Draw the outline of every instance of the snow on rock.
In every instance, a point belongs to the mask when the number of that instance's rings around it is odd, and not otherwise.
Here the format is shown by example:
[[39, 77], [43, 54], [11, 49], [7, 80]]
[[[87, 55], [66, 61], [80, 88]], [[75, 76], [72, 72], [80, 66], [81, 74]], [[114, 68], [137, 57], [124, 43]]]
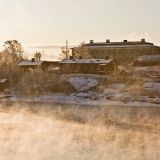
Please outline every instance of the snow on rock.
[[104, 90], [104, 94], [110, 94], [119, 93], [123, 88], [124, 90], [125, 86], [124, 84], [113, 84], [115, 85], [111, 85], [111, 87]]
[[153, 102], [160, 102], [160, 99], [159, 98], [155, 98], [154, 97]]
[[145, 85], [142, 87], [147, 88], [152, 88], [154, 84], [153, 82], [148, 82], [143, 84]]
[[117, 98], [126, 99], [130, 99], [134, 96], [129, 92], [123, 92], [125, 93], [121, 93], [113, 95], [113, 98]]
[[160, 83], [154, 83], [153, 90], [158, 91], [156, 92], [160, 93]]
[[137, 96], [137, 101], [146, 102], [148, 100], [148, 96], [139, 96], [138, 98]]
[[79, 97], [90, 98], [92, 97], [92, 94], [86, 93], [80, 93], [75, 96]]
[[96, 79], [83, 77], [71, 77], [73, 78], [69, 78], [70, 85], [71, 84], [74, 88], [75, 90], [80, 91], [86, 91], [93, 87], [95, 87], [98, 83], [98, 81]]

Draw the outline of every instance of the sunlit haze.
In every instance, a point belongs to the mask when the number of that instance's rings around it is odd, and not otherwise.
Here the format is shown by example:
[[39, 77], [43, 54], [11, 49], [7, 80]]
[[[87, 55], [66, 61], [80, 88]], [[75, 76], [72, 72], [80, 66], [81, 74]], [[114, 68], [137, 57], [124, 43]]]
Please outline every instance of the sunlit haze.
[[[143, 38], [157, 45], [160, 45], [159, 33], [160, 27], [160, 18], [158, 17], [160, 13], [160, 1], [158, 0], [151, 1], [141, 0], [102, 0], [97, 1], [89, 0], [83, 0], [79, 1], [71, 0], [64, 1], [60, 0], [16, 0], [12, 1], [8, 0], [0, 0], [0, 10], [1, 12], [0, 17], [1, 21], [0, 26], [1, 33], [0, 46], [1, 51], [3, 48], [4, 41], [15, 39], [21, 43], [27, 56], [31, 57], [35, 51], [44, 51], [43, 59], [56, 60], [60, 52], [61, 52], [60, 47], [65, 44], [65, 40], [68, 39], [70, 45], [76, 45], [83, 41], [87, 43], [90, 39], [94, 39], [94, 41], [104, 41], [109, 38], [112, 41], [121, 41], [125, 39], [132, 40], [139, 40]], [[59, 47], [53, 47], [58, 45]]]

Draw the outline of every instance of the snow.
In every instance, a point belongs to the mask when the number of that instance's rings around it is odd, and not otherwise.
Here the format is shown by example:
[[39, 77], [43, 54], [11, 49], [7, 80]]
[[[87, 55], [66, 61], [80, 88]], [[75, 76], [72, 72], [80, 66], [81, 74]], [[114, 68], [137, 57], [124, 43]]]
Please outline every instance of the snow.
[[80, 94], [76, 95], [77, 97], [90, 98], [92, 97], [92, 94], [88, 93], [89, 94], [85, 93], [78, 93]]
[[160, 62], [160, 56], [158, 55], [145, 55], [143, 56], [139, 56], [137, 60], [141, 62]]
[[29, 61], [23, 61], [19, 63], [18, 66], [24, 66], [28, 65], [26, 66], [31, 65], [31, 66], [34, 65], [39, 65], [43, 63], [45, 61], [33, 61], [35, 62]]
[[58, 63], [67, 63], [65, 64], [70, 63], [96, 63], [101, 64], [102, 63], [106, 64], [111, 62], [113, 59], [114, 58], [111, 58], [107, 59], [65, 59]]
[[147, 88], [152, 88], [154, 84], [153, 82], [148, 82], [143, 84], [145, 85], [142, 87]]
[[133, 68], [137, 71], [152, 72], [155, 72], [160, 73], [160, 66], [151, 66], [147, 67], [135, 67]]
[[114, 84], [112, 85], [111, 86], [111, 87], [104, 90], [104, 94], [110, 94], [119, 93], [123, 88], [124, 90], [125, 86], [124, 84]]
[[0, 79], [0, 83], [3, 83], [8, 80], [6, 79]]
[[70, 81], [71, 86], [73, 86], [75, 90], [80, 91], [86, 91], [93, 87], [95, 87], [98, 83], [98, 81], [96, 79], [83, 77], [71, 77], [73, 78], [69, 78], [69, 83]]
[[[42, 95], [38, 97], [32, 97], [28, 98], [24, 97], [18, 98], [19, 97], [14, 97], [3, 99], [0, 101], [7, 102], [5, 101], [16, 102], [41, 102], [46, 103], [70, 104], [88, 105], [92, 105], [97, 106], [104, 105], [121, 106], [136, 106], [143, 107], [141, 106], [150, 107], [160, 107], [160, 104], [156, 104], [144, 102], [134, 101], [135, 102], [129, 101], [127, 101], [127, 103], [124, 101], [119, 101], [109, 100], [102, 96], [101, 99], [93, 100], [89, 98], [87, 98], [77, 97], [75, 93], [75, 96], [65, 95], [61, 93], [62, 94], [54, 93], [56, 94]], [[153, 101], [158, 101], [158, 99], [153, 99]], [[98, 94], [97, 95], [98, 97]]]
[[154, 97], [153, 102], [160, 102], [160, 98], [155, 98]]
[[128, 99], [132, 100], [134, 98], [132, 94], [128, 92], [123, 92], [125, 93], [114, 94], [113, 97], [115, 99], [119, 99], [124, 100]]
[[123, 66], [118, 66], [118, 70], [119, 72], [125, 70], [127, 70], [127, 68]]
[[160, 83], [154, 83], [153, 90], [154, 90], [160, 93]]

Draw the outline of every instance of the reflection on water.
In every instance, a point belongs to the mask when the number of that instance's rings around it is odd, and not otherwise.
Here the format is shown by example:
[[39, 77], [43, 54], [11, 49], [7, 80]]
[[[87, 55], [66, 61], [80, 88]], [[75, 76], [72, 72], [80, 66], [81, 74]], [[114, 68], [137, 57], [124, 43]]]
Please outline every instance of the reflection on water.
[[51, 160], [55, 159], [62, 160], [80, 159], [85, 160], [97, 159], [117, 160], [156, 160], [160, 159], [160, 155], [159, 151], [160, 145], [160, 115], [159, 117], [160, 109], [158, 108], [117, 107], [94, 107], [63, 106], [55, 106], [52, 104], [20, 104], [8, 105], [0, 104], [0, 159], [5, 160], [26, 160], [30, 159], [35, 160]]

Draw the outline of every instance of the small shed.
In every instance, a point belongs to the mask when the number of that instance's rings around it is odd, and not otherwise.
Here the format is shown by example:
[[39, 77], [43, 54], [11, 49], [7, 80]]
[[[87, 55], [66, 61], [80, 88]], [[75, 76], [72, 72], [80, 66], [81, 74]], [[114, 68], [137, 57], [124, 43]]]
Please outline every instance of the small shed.
[[20, 65], [20, 68], [24, 70], [24, 72], [31, 70], [29, 69], [34, 69], [39, 68], [43, 71], [49, 70], [48, 69], [50, 64], [46, 61], [35, 61], [35, 60], [33, 57], [31, 61], [23, 61], [18, 64], [19, 67]]
[[119, 73], [120, 76], [125, 77], [129, 75], [129, 71], [125, 70], [121, 70]]
[[125, 77], [129, 75], [130, 71], [129, 70], [128, 71], [126, 67], [122, 66], [118, 66], [118, 74], [123, 77]]

